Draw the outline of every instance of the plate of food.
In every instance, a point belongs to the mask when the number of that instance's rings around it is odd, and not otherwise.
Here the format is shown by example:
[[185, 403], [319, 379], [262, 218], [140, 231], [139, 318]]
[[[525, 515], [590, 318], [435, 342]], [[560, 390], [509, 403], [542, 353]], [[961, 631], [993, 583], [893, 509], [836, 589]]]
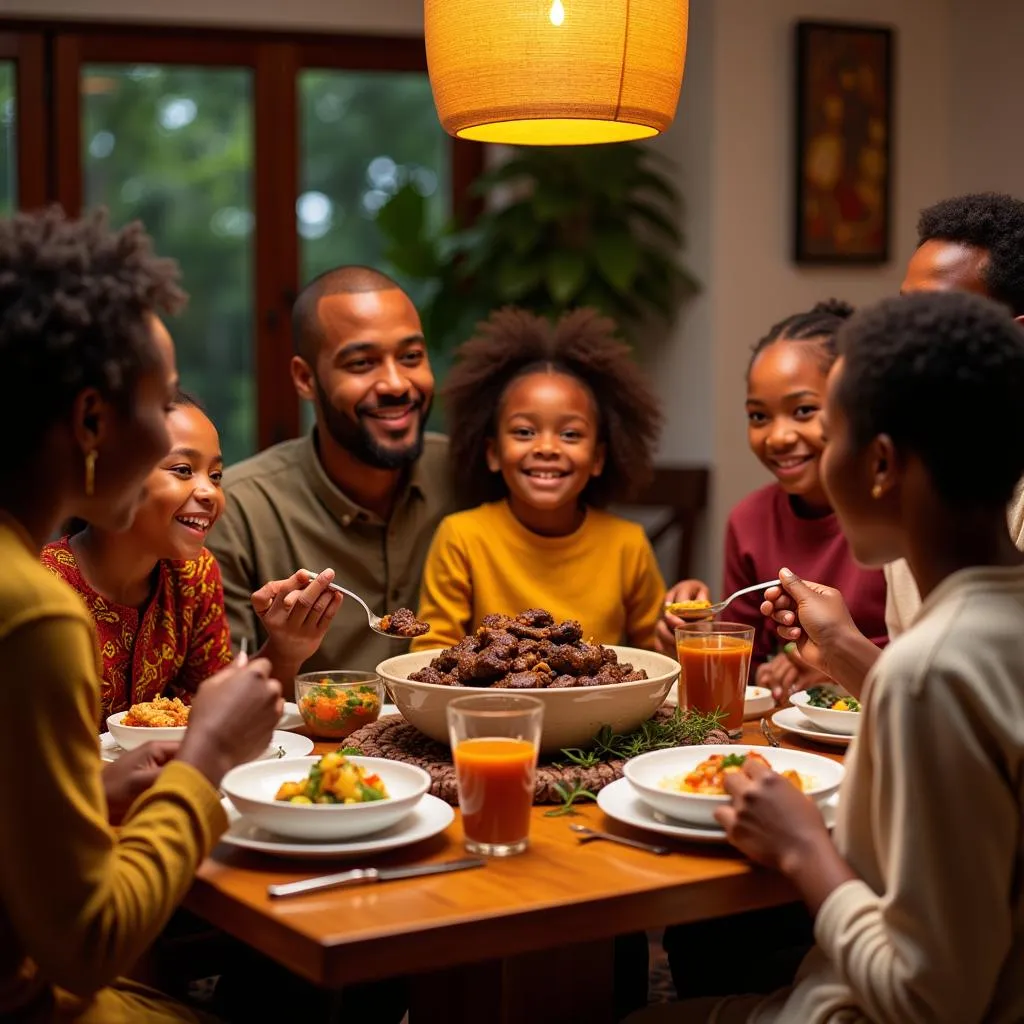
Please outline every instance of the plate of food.
[[802, 715], [820, 730], [850, 736], [855, 735], [858, 730], [861, 719], [861, 705], [859, 700], [837, 686], [831, 685], [820, 685], [791, 694], [789, 703], [798, 708]]
[[757, 760], [783, 777], [820, 806], [838, 790], [844, 774], [843, 764], [829, 758], [803, 751], [780, 748], [761, 748], [730, 744], [708, 744], [657, 750], [627, 761], [622, 772], [639, 798], [655, 811], [675, 820], [706, 827], [715, 827], [714, 811], [731, 801], [723, 783], [729, 773], [741, 771], [748, 761]]
[[543, 752], [588, 745], [603, 726], [610, 726], [615, 733], [632, 732], [661, 706], [680, 669], [676, 659], [645, 650], [598, 644], [584, 639], [582, 625], [574, 620], [557, 622], [549, 612], [531, 608], [515, 616], [487, 615], [478, 629], [450, 648], [415, 652], [388, 659], [376, 667], [401, 715], [421, 732], [439, 742], [448, 744], [447, 705], [453, 698], [479, 692], [521, 693], [541, 700], [545, 707], [541, 746]]
[[[716, 823], [709, 825], [699, 825], [674, 819], [655, 810], [640, 798], [627, 779], [622, 778], [602, 788], [598, 793], [597, 806], [610, 818], [618, 822], [680, 840], [714, 844], [723, 844], [727, 842], [726, 834]], [[834, 794], [820, 805], [826, 825], [831, 829], [834, 825], [839, 794]]]
[[416, 766], [382, 758], [330, 754], [250, 763], [231, 769], [221, 781], [221, 789], [243, 817], [260, 828], [288, 838], [331, 842], [356, 838], [389, 828], [411, 813], [429, 789], [431, 780], [427, 772]]
[[841, 747], [846, 747], [853, 737], [851, 735], [823, 730], [817, 726], [801, 713], [801, 708], [790, 706], [776, 711], [772, 716], [771, 722], [783, 730], [806, 739], [826, 745]]
[[408, 846], [431, 838], [445, 831], [455, 819], [453, 806], [427, 793], [409, 814], [394, 825], [370, 835], [348, 840], [328, 841], [304, 841], [280, 836], [264, 829], [243, 817], [227, 798], [222, 801], [229, 820], [228, 829], [219, 840], [227, 846], [248, 850], [275, 857], [304, 860], [333, 860], [347, 857], [371, 855]]
[[[272, 735], [270, 744], [255, 760], [265, 760], [304, 756], [312, 752], [314, 744], [309, 738], [286, 731], [276, 730]], [[125, 749], [119, 745], [109, 731], [100, 735], [100, 748], [101, 760], [109, 763], [115, 761], [125, 753]]]

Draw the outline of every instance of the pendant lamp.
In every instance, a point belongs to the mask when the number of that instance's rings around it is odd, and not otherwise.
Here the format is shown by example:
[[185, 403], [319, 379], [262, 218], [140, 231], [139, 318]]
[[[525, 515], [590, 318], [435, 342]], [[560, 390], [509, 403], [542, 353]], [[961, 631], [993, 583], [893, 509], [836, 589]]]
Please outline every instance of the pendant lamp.
[[439, 119], [449, 135], [476, 141], [520, 145], [561, 145], [617, 142], [653, 137], [666, 129], [674, 118], [683, 74], [687, 34], [688, 0], [424, 0], [425, 40], [429, 75]]

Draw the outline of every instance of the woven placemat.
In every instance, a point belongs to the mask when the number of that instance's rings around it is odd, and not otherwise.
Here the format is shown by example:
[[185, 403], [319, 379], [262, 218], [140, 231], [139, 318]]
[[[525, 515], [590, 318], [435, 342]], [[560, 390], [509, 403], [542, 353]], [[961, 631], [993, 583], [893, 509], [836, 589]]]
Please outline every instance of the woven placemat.
[[[453, 805], [458, 803], [455, 769], [449, 747], [428, 738], [399, 715], [389, 715], [354, 732], [344, 741], [343, 746], [358, 747], [364, 756], [381, 757], [415, 765], [427, 771], [432, 779], [431, 794]], [[563, 803], [563, 798], [553, 789], [556, 783], [580, 784], [594, 793], [620, 778], [625, 760], [617, 759], [588, 768], [570, 764], [558, 766], [543, 761], [538, 765], [534, 800], [536, 804]], [[729, 739], [724, 732], [711, 732], [704, 743], [728, 743]], [[654, 720], [664, 720], [672, 716], [675, 708], [664, 708], [655, 713]]]

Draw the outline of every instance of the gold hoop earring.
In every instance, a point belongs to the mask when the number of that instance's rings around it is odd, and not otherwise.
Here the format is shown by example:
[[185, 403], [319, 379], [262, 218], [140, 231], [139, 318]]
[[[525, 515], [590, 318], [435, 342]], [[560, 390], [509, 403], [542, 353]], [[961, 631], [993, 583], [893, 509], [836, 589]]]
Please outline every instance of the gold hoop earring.
[[98, 453], [97, 449], [92, 449], [85, 454], [85, 485], [84, 489], [86, 497], [93, 497], [95, 488], [95, 469]]
[[875, 484], [871, 490], [871, 494], [872, 498], [876, 500], [880, 498], [883, 492], [880, 484]]

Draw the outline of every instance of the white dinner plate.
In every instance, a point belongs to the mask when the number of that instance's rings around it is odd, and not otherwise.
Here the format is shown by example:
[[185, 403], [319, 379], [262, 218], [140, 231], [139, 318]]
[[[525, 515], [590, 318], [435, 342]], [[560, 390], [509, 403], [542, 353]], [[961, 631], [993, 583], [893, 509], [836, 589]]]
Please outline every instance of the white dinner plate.
[[778, 710], [772, 717], [773, 723], [784, 730], [814, 741], [828, 745], [846, 747], [853, 737], [823, 730], [807, 719], [797, 707], [790, 706]]
[[[308, 737], [281, 730], [273, 732], [269, 747], [255, 760], [276, 758], [305, 756], [313, 750], [314, 744]], [[100, 745], [101, 759], [105, 762], [113, 762], [125, 753], [124, 749], [115, 743], [109, 732], [100, 735]]]
[[[292, 702], [285, 702], [284, 711], [276, 727], [280, 730], [289, 730], [302, 727], [304, 723], [296, 703]], [[379, 717], [399, 714], [398, 708], [393, 704], [383, 704]]]
[[[621, 778], [598, 791], [598, 807], [609, 817], [621, 823], [679, 839], [704, 843], [721, 844], [728, 843], [723, 829], [689, 824], [660, 814], [642, 801], [626, 779]], [[827, 826], [831, 829], [834, 824], [838, 793], [823, 805], [823, 814]]]
[[299, 859], [332, 859], [377, 853], [410, 845], [430, 838], [444, 831], [454, 821], [454, 808], [443, 801], [428, 794], [423, 796], [411, 813], [393, 826], [380, 832], [348, 841], [328, 842], [306, 842], [278, 836], [244, 820], [228, 799], [221, 801], [229, 817], [229, 828], [220, 841], [225, 844], [274, 856]]

